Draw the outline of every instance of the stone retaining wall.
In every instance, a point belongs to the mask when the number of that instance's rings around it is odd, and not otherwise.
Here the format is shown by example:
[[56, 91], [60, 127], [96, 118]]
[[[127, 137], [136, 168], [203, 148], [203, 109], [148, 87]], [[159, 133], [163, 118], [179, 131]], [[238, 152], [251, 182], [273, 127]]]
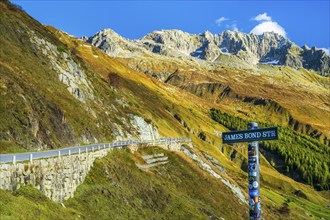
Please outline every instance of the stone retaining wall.
[[[14, 164], [0, 164], [0, 189], [14, 191], [25, 185], [30, 185], [40, 190], [49, 198], [56, 202], [60, 203], [65, 200], [72, 198], [76, 189], [84, 180], [93, 165], [95, 159], [106, 156], [111, 151], [115, 148], [107, 148], [96, 151], [91, 151], [73, 155], [69, 155], [38, 160], [34, 160], [31, 162], [22, 162]], [[175, 143], [165, 143], [157, 144], [157, 146], [170, 150], [179, 151], [181, 150], [182, 143], [179, 142]], [[127, 147], [133, 151], [138, 149], [139, 145], [130, 145]], [[185, 143], [188, 145], [192, 147], [192, 143]], [[121, 149], [124, 147], [116, 147], [116, 149]], [[156, 145], [151, 143], [149, 145]]]
[[106, 156], [108, 152], [113, 150], [113, 147], [96, 151], [72, 155], [36, 160], [31, 162], [12, 164], [0, 164], [0, 189], [14, 191], [25, 185], [31, 185], [40, 190], [48, 197], [54, 201], [59, 203], [67, 199], [72, 198], [76, 189], [84, 180], [91, 168], [95, 159]]

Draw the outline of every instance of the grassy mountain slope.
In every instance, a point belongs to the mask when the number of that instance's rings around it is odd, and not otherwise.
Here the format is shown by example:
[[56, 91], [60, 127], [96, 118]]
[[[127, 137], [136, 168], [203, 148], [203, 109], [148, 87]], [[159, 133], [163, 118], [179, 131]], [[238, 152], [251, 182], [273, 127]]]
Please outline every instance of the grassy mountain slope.
[[[48, 57], [42, 53], [41, 49], [31, 42], [32, 36], [45, 38], [49, 42], [57, 46], [57, 53], [66, 46], [55, 38], [50, 32], [37, 22], [18, 9], [8, 10], [9, 4], [0, 3], [1, 12], [0, 21], [1, 37], [1, 67], [0, 71], [1, 77], [1, 118], [1, 152], [11, 151], [9, 147], [19, 144], [21, 147], [30, 149], [43, 148], [55, 148], [65, 145], [71, 145], [80, 141], [79, 136], [86, 135], [99, 137], [100, 131], [95, 125], [95, 118], [87, 111], [85, 107], [68, 92], [65, 86], [58, 79], [58, 74], [53, 68]], [[102, 138], [109, 136], [109, 132], [102, 130]]]
[[37, 189], [28, 186], [20, 189], [14, 193], [11, 193], [0, 189], [0, 217], [2, 220], [17, 219], [78, 219], [78, 215], [81, 214], [75, 210], [69, 208], [67, 209], [63, 208], [61, 205], [54, 202], [49, 199]]
[[[127, 151], [120, 151], [112, 153], [108, 157], [101, 161], [97, 161], [93, 170], [82, 186], [77, 191], [74, 199], [71, 199], [66, 202], [67, 206], [76, 208], [85, 213], [87, 218], [94, 216], [101, 219], [111, 216], [115, 219], [167, 219], [171, 218], [178, 219], [204, 219], [209, 218], [219, 219], [223, 217], [237, 216], [238, 219], [247, 217], [247, 212], [241, 212], [237, 207], [244, 209], [244, 205], [237, 203], [233, 196], [230, 197], [231, 192], [225, 186], [201, 171], [196, 165], [190, 164], [179, 156], [156, 148], [150, 148], [138, 152], [133, 155]], [[169, 158], [169, 163], [144, 171], [137, 168], [134, 162], [139, 159], [139, 154], [153, 154], [155, 153], [165, 153]], [[222, 199], [228, 196], [226, 200]], [[109, 207], [104, 209], [101, 207]]]
[[[174, 154], [164, 150], [150, 147], [138, 151], [133, 154], [128, 151], [119, 151], [111, 153], [107, 158], [98, 161], [84, 184], [78, 188], [74, 198], [69, 200], [65, 203], [67, 207], [72, 207], [87, 215], [86, 217], [97, 216], [101, 219], [110, 214], [115, 219], [127, 218], [144, 219], [166, 219], [170, 218], [177, 219], [219, 219], [222, 217], [226, 219], [234, 218], [239, 219], [247, 217], [247, 213], [243, 211], [247, 206], [239, 203], [234, 199], [232, 193], [220, 182], [214, 178], [203, 172], [190, 160], [180, 154]], [[264, 196], [264, 214], [267, 219], [275, 219], [280, 218], [283, 204], [285, 200], [289, 200], [290, 211], [284, 215], [288, 218], [295, 218], [304, 219], [310, 217], [305, 215], [297, 204], [305, 201], [305, 199], [287, 195], [281, 196], [269, 189], [265, 189], [265, 194], [277, 202], [271, 200]], [[147, 171], [139, 170], [134, 163], [139, 160], [139, 155], [154, 154], [156, 153], [163, 153], [169, 157], [169, 163], [162, 166], [155, 167]], [[308, 212], [312, 214], [318, 213], [318, 216], [325, 216], [327, 211], [324, 207], [318, 211], [311, 211], [311, 205], [306, 205]], [[101, 207], [108, 207], [105, 210]]]
[[[134, 57], [121, 60], [131, 67], [142, 71], [166, 82], [186, 90], [213, 103], [230, 106], [233, 113], [241, 117], [245, 117], [251, 120], [268, 121], [285, 126], [289, 126], [298, 131], [307, 134], [312, 135], [324, 143], [329, 144], [329, 132], [330, 126], [329, 121], [324, 119], [330, 117], [329, 101], [329, 77], [323, 77], [314, 72], [303, 69], [296, 70], [289, 67], [281, 66], [259, 65], [258, 68], [237, 68], [234, 66], [228, 66], [225, 61], [222, 65], [218, 65], [211, 64], [197, 60], [176, 59], [158, 55], [151, 57], [147, 56]], [[228, 64], [235, 65], [230, 62]]]
[[[131, 125], [131, 115], [140, 116], [157, 128], [161, 136], [190, 136], [196, 148], [216, 158], [227, 171], [225, 178], [247, 191], [246, 146], [239, 144], [232, 146], [222, 144], [218, 134], [223, 131], [228, 130], [229, 126], [215, 121], [210, 117], [210, 109], [215, 108], [248, 120], [255, 120], [258, 113], [263, 113], [262, 122], [267, 120], [288, 126], [292, 112], [288, 113], [280, 109], [280, 117], [272, 102], [260, 106], [231, 97], [218, 101], [213, 101], [201, 95], [197, 96], [181, 84], [171, 83], [187, 90], [183, 90], [170, 84], [162, 82], [149, 75], [130, 68], [125, 60], [111, 58], [98, 49], [78, 39], [68, 35], [51, 27], [45, 27], [6, 1], [1, 1], [0, 6], [0, 77], [0, 153], [63, 147], [81, 143], [109, 141], [119, 138], [133, 139], [138, 137], [138, 131]], [[306, 216], [302, 208], [317, 216], [326, 216], [324, 208], [329, 199], [306, 185], [298, 183], [286, 176], [280, 174], [265, 157], [262, 161], [262, 182], [264, 189], [262, 195], [270, 217], [277, 217], [279, 207], [289, 199], [294, 202], [287, 202], [293, 216]], [[215, 81], [223, 78], [226, 82], [232, 77], [234, 90], [250, 93], [255, 92], [251, 90], [245, 91], [239, 76], [244, 76], [247, 80], [242, 82], [249, 83], [256, 80], [243, 70], [224, 68], [222, 74], [211, 74], [202, 67], [193, 69], [188, 61], [168, 64], [175, 68], [179, 68], [186, 75], [177, 78], [195, 83]], [[202, 182], [210, 187], [219, 187], [223, 193], [217, 191], [219, 200], [211, 201], [202, 196], [202, 202], [196, 204], [196, 199], [188, 188], [186, 200], [193, 204], [188, 209], [191, 215], [202, 215], [203, 211], [197, 212], [192, 207], [205, 207], [206, 202], [214, 205], [210, 210], [225, 216], [234, 216], [224, 208], [226, 199], [230, 195], [225, 187], [213, 180]], [[111, 160], [116, 159], [110, 156], [96, 166], [95, 174], [91, 173], [86, 185], [82, 185], [82, 191], [78, 190], [76, 201], [71, 201], [73, 207], [83, 213], [83, 208], [90, 209], [94, 206], [85, 201], [82, 196], [96, 191], [90, 184], [107, 184], [97, 167], [110, 162], [110, 166], [116, 166]], [[298, 113], [313, 125], [320, 123], [319, 130], [327, 130], [327, 126], [321, 119], [328, 114], [326, 105], [317, 106], [327, 100], [322, 91], [318, 92], [320, 97], [312, 109], [303, 104], [303, 110], [297, 109]], [[127, 174], [134, 156], [127, 153], [116, 155], [125, 158], [114, 161], [129, 167], [113, 171]], [[157, 181], [156, 177], [135, 171], [130, 174], [138, 180], [143, 177], [146, 182], [142, 184], [157, 186], [151, 181]], [[176, 188], [164, 179], [168, 187], [162, 195], [174, 195], [173, 189], [180, 191], [185, 187]], [[129, 213], [137, 213], [137, 208], [141, 208], [141, 200], [126, 206]], [[97, 195], [91, 200], [115, 206], [102, 195]], [[173, 155], [176, 166], [186, 163]], [[272, 91], [276, 92], [276, 97], [280, 97], [282, 89], [273, 87]], [[6, 192], [2, 192], [16, 203], [21, 203], [16, 197], [12, 197]], [[183, 201], [179, 199], [170, 205], [181, 207]], [[275, 114], [270, 117], [264, 112], [268, 108]], [[197, 194], [202, 195], [202, 186], [196, 186]], [[230, 158], [234, 150], [238, 152], [235, 158]], [[136, 187], [129, 194], [140, 193]], [[195, 169], [191, 177], [201, 178], [199, 173], [194, 175]], [[151, 212], [153, 207], [148, 207], [142, 211]], [[296, 196], [296, 191], [301, 191], [303, 197]], [[132, 183], [124, 179], [127, 188]], [[159, 69], [163, 66], [154, 60]], [[167, 171], [177, 179], [177, 174]], [[306, 74], [311, 77], [317, 77], [310, 73]], [[245, 216], [244, 212], [240, 212], [239, 216]], [[303, 95], [294, 97], [300, 100]], [[282, 112], [288, 117], [283, 119]], [[315, 78], [321, 82], [324, 78]], [[165, 209], [164, 214], [170, 215]], [[317, 96], [313, 93], [311, 99]], [[326, 110], [320, 112], [321, 107]], [[282, 94], [287, 95], [289, 90]], [[121, 195], [118, 191], [117, 198]]]

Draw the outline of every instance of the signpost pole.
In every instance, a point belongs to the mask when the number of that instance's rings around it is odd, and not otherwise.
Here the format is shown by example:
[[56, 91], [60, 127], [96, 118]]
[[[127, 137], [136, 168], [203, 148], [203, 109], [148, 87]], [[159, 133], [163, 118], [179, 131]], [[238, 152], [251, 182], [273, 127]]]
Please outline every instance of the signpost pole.
[[[259, 142], [257, 141], [251, 141], [253, 142], [248, 142], [248, 178], [249, 194], [250, 220], [260, 220], [261, 218], [261, 214], [260, 193], [260, 166], [259, 161], [260, 163], [259, 154]], [[248, 130], [253, 130], [258, 129], [258, 124], [255, 122], [249, 122], [248, 125]]]
[[259, 140], [274, 140], [278, 139], [278, 128], [274, 127], [258, 129], [258, 124], [255, 122], [248, 122], [248, 130], [239, 131], [223, 132], [222, 135], [222, 139], [223, 143], [227, 143], [248, 142], [248, 172], [249, 200], [250, 220], [261, 220], [260, 190], [260, 170], [259, 147]]

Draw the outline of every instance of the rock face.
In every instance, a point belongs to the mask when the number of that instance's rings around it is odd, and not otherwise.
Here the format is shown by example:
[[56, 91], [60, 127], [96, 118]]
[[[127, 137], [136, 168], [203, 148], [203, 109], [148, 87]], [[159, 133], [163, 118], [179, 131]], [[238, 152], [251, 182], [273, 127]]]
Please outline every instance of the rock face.
[[182, 31], [178, 30], [170, 30], [166, 31], [156, 31], [149, 34], [139, 40], [144, 44], [146, 49], [154, 53], [157, 53], [162, 55], [171, 56], [180, 56], [189, 55], [198, 49], [200, 43], [198, 35], [192, 35]]
[[265, 33], [261, 35], [247, 34], [241, 32], [228, 30], [218, 34], [213, 34], [207, 31], [201, 34], [191, 34], [178, 30], [167, 30], [155, 31], [145, 36], [138, 40], [129, 40], [122, 37], [110, 29], [106, 29], [99, 32], [95, 35], [87, 39], [87, 42], [105, 51], [108, 55], [122, 57], [131, 57], [137, 54], [148, 54], [152, 53], [172, 57], [195, 58], [214, 63], [224, 63], [224, 56], [234, 56], [247, 63], [254, 65], [258, 64], [285, 65], [295, 68], [304, 68], [314, 70], [322, 75], [326, 76], [330, 74], [330, 57], [322, 50], [315, 47], [311, 49], [305, 46], [299, 47], [288, 39], [276, 33]]
[[303, 52], [302, 51], [303, 60], [306, 62], [303, 62], [303, 67], [307, 69], [313, 69], [317, 71], [322, 73], [322, 75], [329, 75], [330, 63], [330, 56], [326, 55], [326, 53], [322, 50], [316, 49], [318, 48], [312, 47], [310, 50], [308, 47], [304, 46], [303, 48], [302, 46]]
[[71, 55], [65, 52], [60, 52], [56, 45], [53, 44], [42, 38], [40, 38], [31, 30], [29, 34], [31, 43], [37, 48], [42, 51], [43, 54], [47, 57], [54, 69], [58, 73], [60, 81], [67, 86], [67, 90], [76, 98], [80, 101], [84, 103], [88, 100], [94, 100], [93, 92], [93, 88], [82, 68], [72, 59]]
[[139, 138], [142, 140], [153, 140], [161, 138], [160, 137], [157, 128], [153, 126], [154, 125], [148, 123], [142, 118], [138, 116], [132, 114], [131, 119], [132, 117], [131, 122], [132, 126], [137, 130], [139, 134]]
[[168, 159], [168, 157], [164, 156], [164, 153], [160, 153], [162, 154], [157, 154], [141, 156], [142, 159], [144, 160], [145, 164], [142, 164], [136, 163], [136, 166], [141, 169], [149, 169], [149, 168], [165, 164], [169, 162]]
[[105, 29], [97, 33], [92, 37], [88, 37], [86, 41], [97, 47], [98, 47], [104, 51], [110, 56], [116, 56], [125, 57], [129, 54], [135, 52], [140, 52], [141, 50], [140, 46], [137, 42], [131, 41], [122, 37], [111, 29]]
[[233, 193], [240, 201], [240, 203], [247, 203], [246, 199], [240, 188], [226, 179], [225, 179], [220, 175], [212, 169], [212, 168], [209, 164], [204, 162], [200, 157], [186, 148], [182, 147], [181, 150], [181, 151], [193, 160], [196, 161], [199, 167], [207, 172], [214, 177], [221, 180], [225, 185], [231, 189]]

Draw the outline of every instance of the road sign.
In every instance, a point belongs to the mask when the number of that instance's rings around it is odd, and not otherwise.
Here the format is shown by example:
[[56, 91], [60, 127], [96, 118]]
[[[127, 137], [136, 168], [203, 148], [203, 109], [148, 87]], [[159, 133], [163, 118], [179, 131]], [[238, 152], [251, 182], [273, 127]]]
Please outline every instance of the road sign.
[[278, 128], [276, 127], [272, 127], [270, 128], [257, 129], [249, 130], [236, 131], [228, 132], [224, 132], [222, 133], [222, 137], [223, 143], [231, 143], [244, 142], [248, 142], [266, 140], [273, 140], [278, 139]]
[[267, 128], [259, 129], [258, 124], [254, 122], [250, 122], [248, 125], [248, 130], [227, 132], [222, 133], [222, 137], [223, 143], [227, 143], [248, 142], [248, 175], [249, 201], [249, 208], [250, 220], [261, 220], [261, 213], [260, 190], [260, 168], [259, 149], [259, 145], [258, 141], [263, 140], [273, 140], [278, 139], [278, 128], [276, 127]]

